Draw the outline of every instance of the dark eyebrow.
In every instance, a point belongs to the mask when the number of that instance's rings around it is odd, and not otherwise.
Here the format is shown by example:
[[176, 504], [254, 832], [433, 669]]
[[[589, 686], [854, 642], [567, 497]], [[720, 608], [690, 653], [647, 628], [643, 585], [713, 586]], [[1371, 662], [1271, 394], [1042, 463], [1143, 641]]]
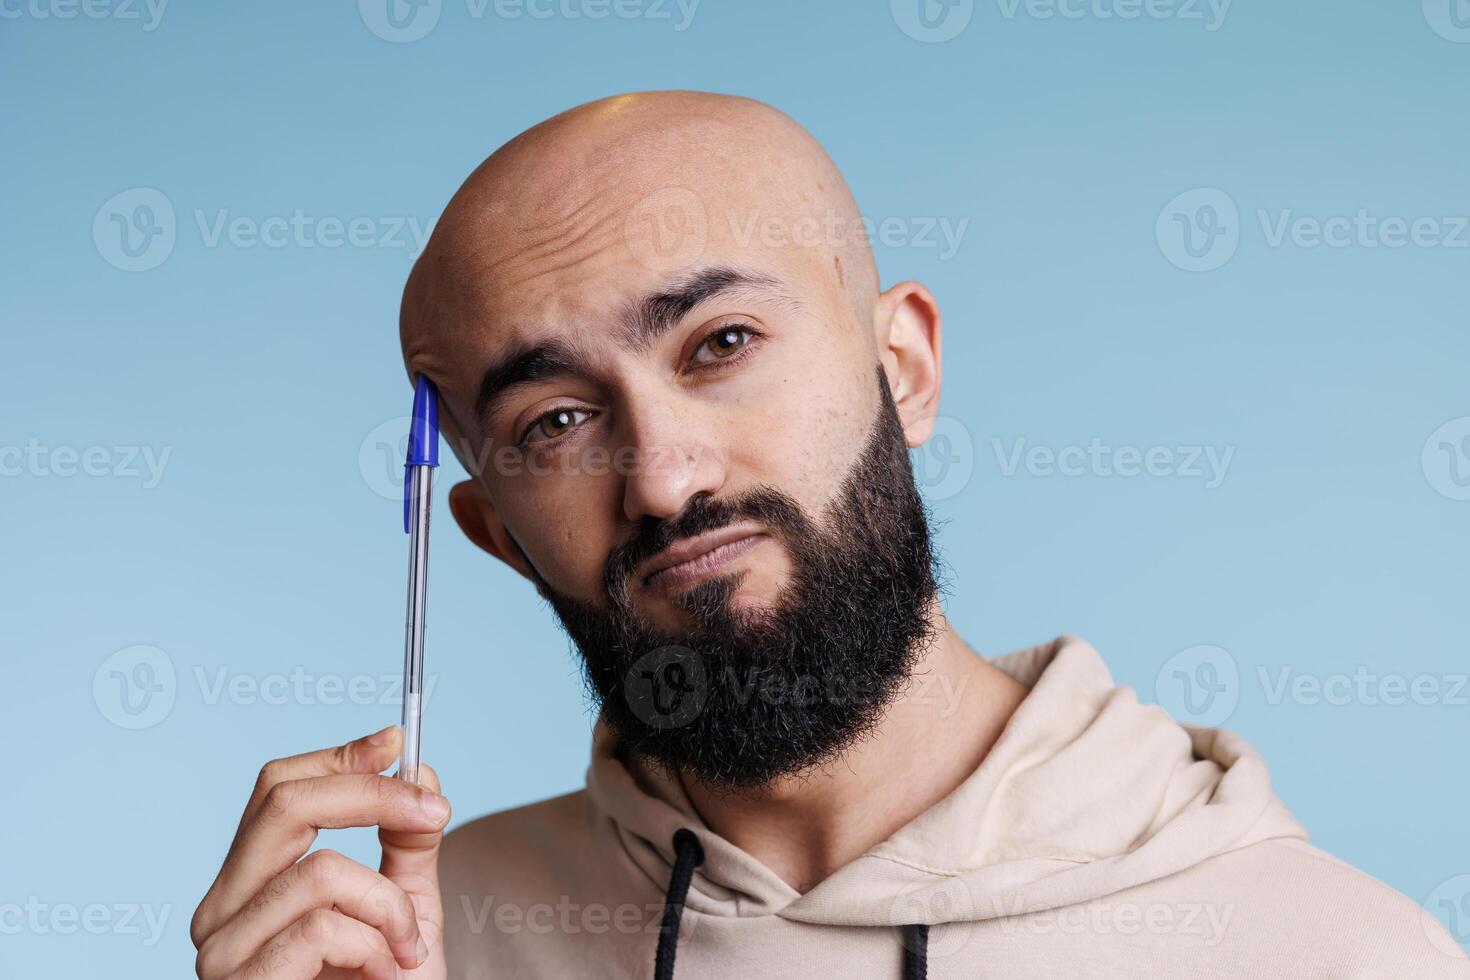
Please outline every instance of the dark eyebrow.
[[619, 344], [625, 349], [634, 352], [646, 351], [655, 340], [674, 326], [691, 310], [700, 304], [723, 293], [743, 287], [776, 288], [780, 283], [767, 276], [719, 266], [700, 270], [676, 281], [660, 292], [647, 296], [631, 305], [625, 316]]
[[[636, 353], [645, 351], [662, 335], [672, 328], [692, 309], [720, 294], [740, 288], [779, 288], [779, 282], [768, 276], [717, 266], [700, 270], [676, 280], [660, 290], [630, 304], [624, 312], [617, 342], [622, 349]], [[475, 416], [486, 429], [502, 402], [516, 387], [561, 377], [593, 378], [597, 373], [592, 358], [582, 349], [559, 339], [554, 338], [532, 344], [514, 344], [494, 359], [482, 376], [475, 404]]]
[[532, 344], [514, 344], [493, 361], [482, 377], [475, 405], [475, 417], [486, 427], [503, 401], [516, 387], [560, 377], [592, 377], [595, 369], [588, 357], [580, 350], [558, 339], [549, 339]]

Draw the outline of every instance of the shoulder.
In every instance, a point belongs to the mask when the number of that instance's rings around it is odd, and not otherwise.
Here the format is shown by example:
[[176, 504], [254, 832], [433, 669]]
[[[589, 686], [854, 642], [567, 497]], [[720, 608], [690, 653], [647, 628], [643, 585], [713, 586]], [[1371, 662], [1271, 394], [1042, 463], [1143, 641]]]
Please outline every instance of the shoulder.
[[567, 873], [585, 859], [593, 847], [590, 812], [585, 791], [579, 791], [535, 803], [482, 816], [456, 828], [445, 837], [440, 854], [440, 876], [445, 891], [485, 893], [488, 886], [501, 893], [532, 894], [568, 881]]
[[[630, 896], [616, 838], [595, 816], [584, 791], [480, 817], [446, 835], [438, 858], [444, 914], [444, 943], [451, 976], [463, 980], [641, 974], [644, 970], [644, 924], [662, 908], [657, 894]], [[609, 931], [637, 936], [638, 942], [608, 945]]]
[[1227, 904], [1221, 910], [1234, 916], [1238, 928], [1226, 928], [1226, 934], [1251, 945], [1272, 944], [1292, 966], [1342, 977], [1413, 976], [1417, 978], [1470, 978], [1470, 966], [1456, 940], [1427, 909], [1374, 877], [1299, 839], [1280, 838], [1217, 856], [1183, 875], [1212, 879], [1207, 892]]

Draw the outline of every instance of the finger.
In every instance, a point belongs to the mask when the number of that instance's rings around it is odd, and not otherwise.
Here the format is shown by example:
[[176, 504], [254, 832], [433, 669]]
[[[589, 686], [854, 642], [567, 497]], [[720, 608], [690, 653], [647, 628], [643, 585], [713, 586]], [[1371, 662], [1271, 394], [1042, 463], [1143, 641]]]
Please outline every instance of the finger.
[[233, 971], [276, 935], [314, 909], [336, 909], [358, 921], [377, 929], [385, 938], [396, 961], [405, 968], [417, 967], [427, 956], [428, 946], [420, 934], [415, 905], [401, 888], [383, 876], [329, 849], [312, 853], [271, 880], [234, 916], [207, 939], [200, 951], [201, 973], [219, 976]]
[[240, 822], [242, 828], [256, 811], [272, 788], [279, 783], [325, 775], [381, 773], [397, 760], [401, 739], [401, 729], [395, 725], [339, 745], [271, 761], [262, 767]]
[[449, 816], [449, 802], [438, 794], [403, 781], [376, 775], [326, 775], [275, 784], [241, 833], [196, 917], [196, 927], [205, 938], [231, 917], [271, 879], [291, 866], [311, 847], [320, 828], [381, 826], [393, 830], [433, 833], [444, 826]]
[[[397, 980], [397, 968], [386, 941], [381, 933], [337, 911], [317, 909], [310, 912], [290, 925], [231, 973], [224, 975], [231, 980], [313, 980], [326, 966], [360, 970], [364, 980]], [[215, 980], [214, 976], [201, 974], [202, 980]]]
[[[224, 862], [228, 867], [250, 822], [274, 787], [284, 782], [321, 775], [353, 773], [377, 773], [388, 767], [396, 757], [401, 739], [401, 730], [396, 726], [389, 727], [338, 746], [271, 761], [261, 769]], [[222, 910], [219, 906], [221, 883], [218, 876], [200, 903], [191, 922], [190, 935], [197, 949], [216, 928], [231, 915], [238, 904]]]
[[[439, 886], [438, 858], [443, 836], [443, 827], [427, 833], [391, 829], [384, 827], [378, 832], [382, 848], [381, 873], [401, 888], [410, 898], [417, 909], [420, 931], [430, 947], [436, 946], [442, 933], [443, 915]], [[437, 773], [428, 765], [421, 765], [419, 775], [420, 785], [436, 793], [441, 788]]]

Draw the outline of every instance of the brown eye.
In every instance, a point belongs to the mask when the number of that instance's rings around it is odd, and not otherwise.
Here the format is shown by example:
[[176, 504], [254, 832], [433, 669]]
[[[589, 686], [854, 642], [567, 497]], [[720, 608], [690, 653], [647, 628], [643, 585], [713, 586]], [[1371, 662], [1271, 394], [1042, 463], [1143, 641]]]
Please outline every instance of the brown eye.
[[561, 408], [547, 413], [538, 418], [527, 431], [522, 441], [525, 444], [548, 441], [562, 435], [590, 417], [592, 413], [586, 411], [568, 408]]
[[743, 349], [749, 342], [753, 335], [750, 330], [735, 326], [729, 326], [718, 329], [707, 337], [696, 351], [693, 360], [697, 364], [706, 363], [727, 358]]

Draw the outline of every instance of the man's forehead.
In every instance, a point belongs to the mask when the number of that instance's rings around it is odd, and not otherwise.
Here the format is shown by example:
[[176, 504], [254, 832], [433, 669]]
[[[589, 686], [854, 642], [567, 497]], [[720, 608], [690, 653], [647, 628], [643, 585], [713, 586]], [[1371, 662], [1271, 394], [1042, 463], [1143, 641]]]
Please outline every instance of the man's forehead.
[[444, 215], [404, 294], [403, 341], [410, 368], [460, 378], [470, 362], [486, 363], [502, 346], [557, 334], [581, 338], [589, 348], [637, 339], [640, 305], [677, 287], [677, 280], [713, 267], [774, 273], [797, 293], [813, 296], [841, 287], [842, 271], [872, 265], [865, 241], [849, 241], [855, 209], [840, 177], [810, 137], [769, 108], [742, 109], [729, 120], [623, 124], [618, 117], [631, 105], [663, 106], [676, 118], [684, 98], [636, 98], [626, 105], [618, 99], [577, 116], [582, 122], [552, 121], [510, 142], [468, 180]]

